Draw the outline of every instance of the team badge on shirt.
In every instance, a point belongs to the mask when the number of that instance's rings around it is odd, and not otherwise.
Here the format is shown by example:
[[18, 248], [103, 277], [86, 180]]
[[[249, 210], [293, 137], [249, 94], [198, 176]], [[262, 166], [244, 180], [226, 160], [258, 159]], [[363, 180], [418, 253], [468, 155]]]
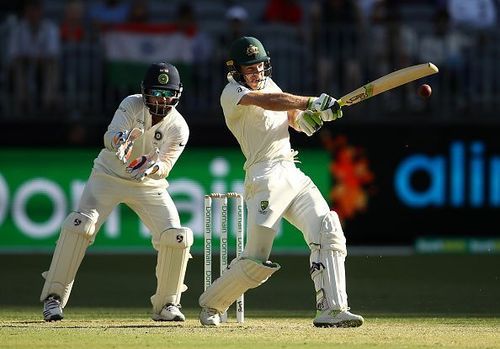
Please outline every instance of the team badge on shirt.
[[264, 214], [268, 213], [267, 212], [267, 210], [269, 205], [269, 201], [265, 200], [264, 200], [260, 202], [260, 208], [259, 213]]
[[163, 136], [161, 132], [160, 131], [156, 131], [154, 135], [155, 140], [161, 140]]

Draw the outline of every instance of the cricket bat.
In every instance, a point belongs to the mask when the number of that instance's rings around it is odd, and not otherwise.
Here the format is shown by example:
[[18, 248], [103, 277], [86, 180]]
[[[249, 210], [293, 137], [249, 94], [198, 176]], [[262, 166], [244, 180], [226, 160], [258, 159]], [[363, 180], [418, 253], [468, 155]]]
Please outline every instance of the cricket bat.
[[439, 70], [432, 62], [412, 66], [395, 71], [366, 84], [359, 88], [347, 94], [339, 99], [338, 102], [341, 106], [349, 106], [355, 104], [384, 92], [421, 78], [437, 73]]

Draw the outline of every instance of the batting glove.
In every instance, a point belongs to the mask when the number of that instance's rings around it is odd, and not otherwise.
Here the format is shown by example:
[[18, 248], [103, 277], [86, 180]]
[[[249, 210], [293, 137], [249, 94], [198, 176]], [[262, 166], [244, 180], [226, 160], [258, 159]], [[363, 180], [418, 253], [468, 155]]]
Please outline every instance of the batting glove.
[[332, 121], [342, 117], [343, 114], [340, 105], [336, 99], [324, 93], [322, 93], [319, 97], [309, 98], [307, 109], [321, 113], [321, 119], [324, 121]]
[[320, 129], [323, 124], [323, 120], [321, 119], [320, 112], [314, 112], [310, 110], [302, 111], [298, 114], [296, 119], [296, 123], [300, 131], [304, 132], [308, 136], [312, 136], [316, 131]]
[[118, 132], [113, 139], [113, 145], [116, 150], [116, 154], [119, 160], [126, 163], [130, 157], [133, 147], [134, 141], [138, 138], [143, 134], [143, 129], [135, 128], [130, 131], [126, 130], [122, 132]]
[[159, 150], [160, 149], [156, 148], [149, 154], [141, 156], [135, 159], [127, 166], [126, 171], [130, 174], [132, 179], [139, 181], [142, 181], [145, 177], [158, 171], [159, 169], [158, 159], [159, 157]]

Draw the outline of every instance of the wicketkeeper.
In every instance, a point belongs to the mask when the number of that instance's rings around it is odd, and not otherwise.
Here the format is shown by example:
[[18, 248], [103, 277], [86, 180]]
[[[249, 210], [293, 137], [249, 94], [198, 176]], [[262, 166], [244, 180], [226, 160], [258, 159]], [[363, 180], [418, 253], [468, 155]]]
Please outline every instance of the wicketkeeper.
[[232, 261], [229, 267], [199, 298], [201, 308], [200, 321], [203, 325], [216, 326], [220, 324], [220, 316], [242, 293], [263, 283], [280, 268], [279, 264], [268, 261], [273, 243], [280, 221], [284, 217], [301, 231], [310, 249], [310, 273], [316, 292], [316, 303], [317, 315], [313, 322], [315, 326], [356, 327], [362, 325], [364, 321], [361, 316], [350, 313], [347, 300], [344, 263], [347, 252], [344, 234], [337, 214], [332, 211], [311, 179], [295, 166], [297, 152], [293, 151], [290, 143], [289, 126], [310, 136], [320, 128], [325, 121], [332, 121], [342, 116], [340, 105], [335, 99], [325, 94], [315, 97], [300, 96], [284, 93], [271, 78], [271, 60], [260, 41], [252, 37], [242, 37], [231, 44], [230, 58], [226, 63], [228, 70], [228, 83], [221, 94], [221, 103], [227, 125], [239, 143], [246, 160], [244, 167], [246, 173], [244, 193], [248, 211], [247, 243], [242, 257]]
[[93, 242], [100, 227], [114, 208], [123, 202], [136, 213], [152, 233], [152, 245], [158, 251], [156, 271], [157, 285], [156, 293], [150, 298], [153, 306], [152, 319], [158, 321], [185, 321], [185, 316], [180, 310], [181, 293], [187, 289], [184, 279], [193, 239], [192, 230], [181, 226], [178, 212], [167, 190], [168, 183], [165, 179], [185, 148], [189, 135], [189, 129], [184, 118], [176, 109], [183, 89], [177, 68], [169, 63], [154, 63], [149, 67], [141, 84], [142, 93], [128, 96], [121, 102], [104, 136], [104, 148], [97, 157], [76, 211], [70, 213], [63, 224], [49, 270], [43, 273], [45, 282], [40, 298], [44, 305], [43, 316], [46, 321], [61, 320], [78, 270], [87, 248]]

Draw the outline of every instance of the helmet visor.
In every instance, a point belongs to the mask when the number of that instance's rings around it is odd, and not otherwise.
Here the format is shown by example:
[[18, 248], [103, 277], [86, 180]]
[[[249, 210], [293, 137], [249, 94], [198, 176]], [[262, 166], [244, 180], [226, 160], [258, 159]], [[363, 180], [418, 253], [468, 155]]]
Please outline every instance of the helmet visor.
[[180, 93], [174, 90], [160, 89], [146, 89], [143, 94], [144, 103], [150, 111], [152, 113], [159, 116], [166, 116], [170, 112], [171, 108], [177, 106], [179, 101]]
[[172, 98], [177, 97], [177, 91], [171, 90], [156, 89], [152, 89], [148, 91], [150, 96], [159, 97]]

